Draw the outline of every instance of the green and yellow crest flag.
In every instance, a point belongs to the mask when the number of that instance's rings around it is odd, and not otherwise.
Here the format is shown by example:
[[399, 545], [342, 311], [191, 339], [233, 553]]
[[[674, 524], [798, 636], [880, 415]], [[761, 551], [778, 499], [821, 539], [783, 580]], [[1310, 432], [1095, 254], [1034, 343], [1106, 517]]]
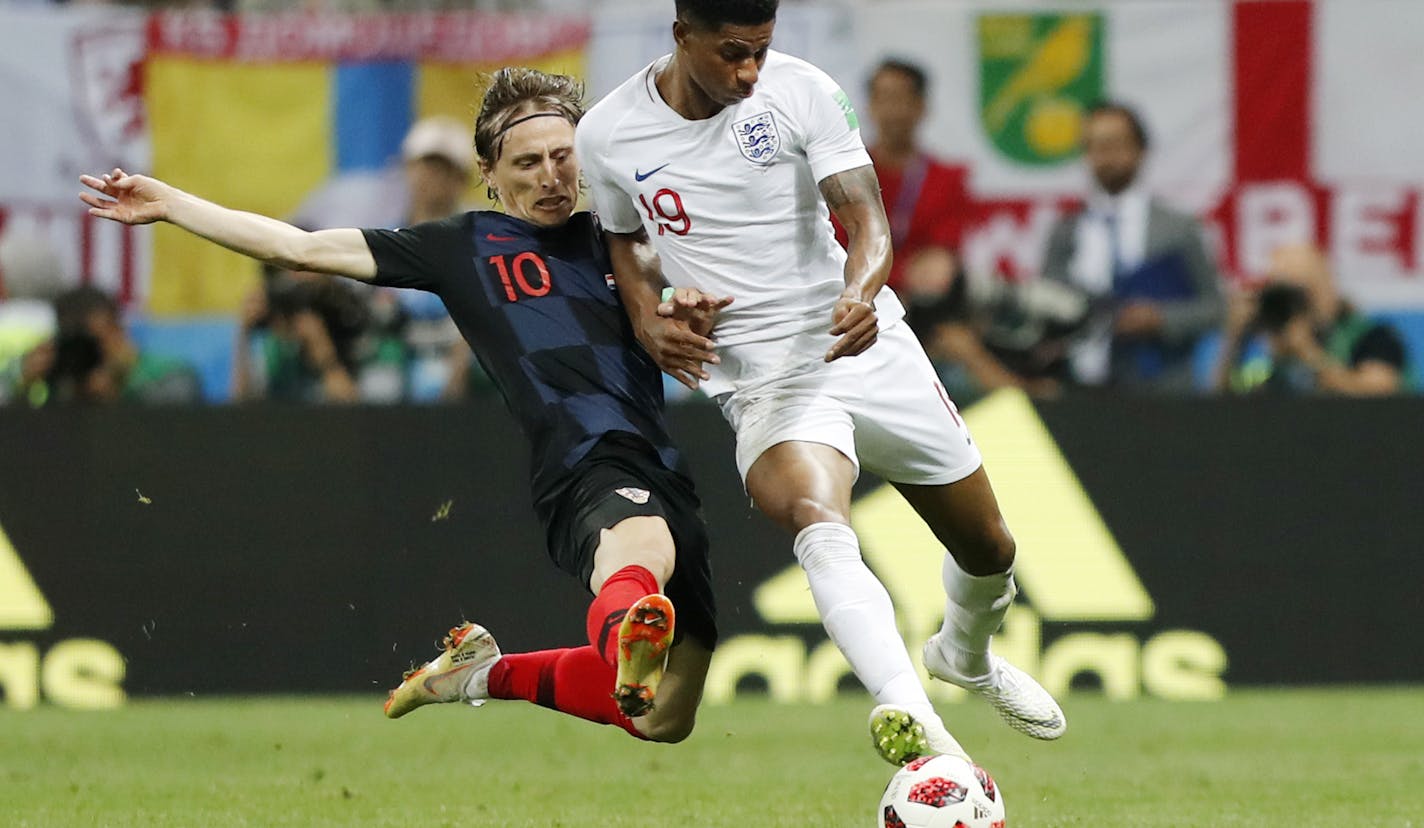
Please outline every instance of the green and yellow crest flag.
[[1004, 155], [1023, 164], [1045, 166], [1057, 164], [1078, 155], [1082, 115], [1086, 106], [1104, 96], [1103, 24], [1101, 14], [1035, 13], [1031, 14], [984, 14], [977, 17], [977, 38], [980, 72], [980, 123], [993, 146]]

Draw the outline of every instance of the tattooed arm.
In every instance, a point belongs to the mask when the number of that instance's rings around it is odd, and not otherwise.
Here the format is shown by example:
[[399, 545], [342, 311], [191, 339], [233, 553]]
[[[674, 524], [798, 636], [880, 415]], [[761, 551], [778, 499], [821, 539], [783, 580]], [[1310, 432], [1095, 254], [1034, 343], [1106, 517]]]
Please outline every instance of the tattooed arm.
[[873, 302], [890, 273], [892, 261], [891, 235], [873, 166], [866, 165], [828, 176], [820, 182], [819, 188], [829, 207], [848, 233], [848, 258], [845, 268], [846, 287], [833, 308], [831, 334], [840, 337], [826, 354], [827, 362], [843, 356], [855, 356], [874, 344], [878, 335], [878, 323]]

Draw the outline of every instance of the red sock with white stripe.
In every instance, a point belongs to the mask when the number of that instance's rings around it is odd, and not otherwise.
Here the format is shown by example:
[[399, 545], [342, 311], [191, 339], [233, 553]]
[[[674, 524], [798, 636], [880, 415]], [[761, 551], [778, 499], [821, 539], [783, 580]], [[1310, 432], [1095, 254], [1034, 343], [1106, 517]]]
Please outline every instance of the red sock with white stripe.
[[617, 674], [592, 646], [523, 653], [505, 654], [491, 668], [488, 678], [488, 690], [490, 698], [527, 701], [599, 724], [617, 725], [640, 740], [647, 738], [636, 729], [632, 720], [621, 712], [611, 694]]
[[660, 585], [650, 570], [638, 565], [630, 565], [619, 570], [607, 579], [589, 608], [586, 620], [586, 625], [589, 642], [609, 666], [616, 668], [617, 662], [618, 629], [625, 617], [629, 608], [645, 596], [660, 593]]

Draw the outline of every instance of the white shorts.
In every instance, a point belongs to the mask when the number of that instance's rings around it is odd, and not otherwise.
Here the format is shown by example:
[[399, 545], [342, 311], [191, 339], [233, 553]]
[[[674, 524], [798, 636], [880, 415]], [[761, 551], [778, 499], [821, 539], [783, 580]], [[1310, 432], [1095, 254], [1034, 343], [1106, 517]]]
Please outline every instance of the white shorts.
[[855, 464], [857, 476], [862, 466], [887, 481], [919, 485], [941, 485], [964, 479], [980, 467], [983, 458], [916, 338], [905, 324], [897, 322], [881, 332], [876, 343], [860, 355], [828, 363], [810, 358], [791, 372], [741, 387], [716, 398], [737, 436], [736, 462], [743, 481], [754, 462], [770, 447], [788, 441], [819, 443], [837, 449]]

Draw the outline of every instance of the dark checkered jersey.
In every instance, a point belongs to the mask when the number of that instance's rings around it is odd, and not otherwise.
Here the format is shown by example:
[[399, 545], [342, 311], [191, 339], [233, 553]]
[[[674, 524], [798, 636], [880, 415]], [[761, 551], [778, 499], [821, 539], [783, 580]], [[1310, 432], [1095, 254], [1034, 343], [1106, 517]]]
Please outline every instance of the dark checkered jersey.
[[377, 265], [376, 285], [426, 290], [439, 295], [478, 359], [497, 386], [530, 441], [535, 501], [559, 486], [560, 478], [606, 434], [628, 431], [648, 442], [666, 468], [683, 473], [682, 460], [673, 446], [664, 421], [661, 372], [636, 340], [615, 290], [600, 227], [590, 213], [575, 213], [564, 227], [543, 228], [503, 213], [479, 211], [397, 230], [362, 230]]

